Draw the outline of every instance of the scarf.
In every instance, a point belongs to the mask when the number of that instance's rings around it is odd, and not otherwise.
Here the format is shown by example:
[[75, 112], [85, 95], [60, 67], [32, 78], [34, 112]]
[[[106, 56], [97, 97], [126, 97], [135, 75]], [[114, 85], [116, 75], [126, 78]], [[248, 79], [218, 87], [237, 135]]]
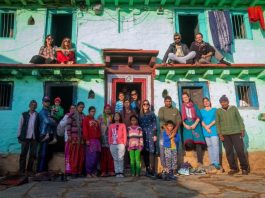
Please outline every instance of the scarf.
[[190, 103], [183, 103], [182, 106], [182, 120], [184, 121], [188, 118], [187, 111], [190, 111], [191, 115], [191, 119], [194, 120], [198, 119], [197, 118], [197, 117], [194, 105], [192, 102], [188, 102]]

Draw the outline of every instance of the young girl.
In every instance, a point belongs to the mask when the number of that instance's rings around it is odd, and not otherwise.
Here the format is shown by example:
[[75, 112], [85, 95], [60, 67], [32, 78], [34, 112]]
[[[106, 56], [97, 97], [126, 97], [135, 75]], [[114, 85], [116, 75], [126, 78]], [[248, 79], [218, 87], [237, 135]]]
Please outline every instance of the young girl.
[[141, 161], [140, 154], [143, 147], [143, 136], [141, 127], [138, 124], [138, 119], [136, 115], [132, 115], [130, 118], [131, 126], [128, 127], [128, 149], [130, 157], [130, 161], [131, 169], [132, 176], [136, 176], [134, 175], [140, 176], [141, 171], [141, 167], [140, 163]]
[[124, 103], [125, 97], [124, 93], [123, 92], [119, 92], [118, 97], [119, 100], [116, 102], [115, 108], [115, 112], [122, 112], [123, 110]]
[[179, 141], [179, 134], [177, 133], [177, 129], [174, 124], [173, 121], [169, 120], [170, 121], [167, 121], [164, 127], [165, 130], [162, 132], [163, 140], [164, 151], [165, 159], [166, 173], [168, 174], [168, 178], [171, 179], [175, 180], [176, 178], [174, 175], [174, 171], [177, 167], [177, 145]]
[[117, 111], [114, 115], [113, 120], [113, 124], [109, 125], [108, 134], [108, 140], [110, 145], [110, 149], [112, 156], [114, 160], [114, 165], [116, 176], [117, 177], [124, 177], [123, 173], [124, 169], [124, 160], [125, 146], [127, 141], [127, 137], [126, 126], [122, 122], [121, 114], [118, 112]]

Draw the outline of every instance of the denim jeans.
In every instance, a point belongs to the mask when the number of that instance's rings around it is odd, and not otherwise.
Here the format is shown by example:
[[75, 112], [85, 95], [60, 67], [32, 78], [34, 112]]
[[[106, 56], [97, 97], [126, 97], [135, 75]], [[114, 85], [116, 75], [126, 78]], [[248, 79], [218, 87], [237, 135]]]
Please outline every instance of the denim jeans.
[[207, 144], [209, 157], [212, 164], [220, 164], [219, 155], [219, 137], [217, 136], [212, 136], [208, 137], [205, 137], [206, 142]]
[[118, 174], [120, 174], [124, 172], [124, 159], [125, 149], [125, 145], [123, 144], [112, 145], [114, 144], [110, 145], [110, 149], [114, 162], [115, 173]]

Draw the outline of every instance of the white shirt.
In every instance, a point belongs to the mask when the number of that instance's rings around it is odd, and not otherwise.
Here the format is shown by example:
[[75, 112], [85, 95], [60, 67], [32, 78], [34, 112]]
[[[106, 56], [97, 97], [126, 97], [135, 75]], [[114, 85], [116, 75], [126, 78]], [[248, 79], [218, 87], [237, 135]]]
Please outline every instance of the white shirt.
[[[29, 112], [30, 117], [29, 119], [28, 126], [27, 130], [26, 139], [33, 139], [31, 138], [35, 139], [35, 133], [34, 135], [35, 125], [34, 127], [37, 113], [35, 112], [31, 113]], [[18, 136], [17, 134], [18, 138], [20, 136], [22, 127], [24, 122], [23, 115], [22, 115], [20, 119], [18, 130]]]

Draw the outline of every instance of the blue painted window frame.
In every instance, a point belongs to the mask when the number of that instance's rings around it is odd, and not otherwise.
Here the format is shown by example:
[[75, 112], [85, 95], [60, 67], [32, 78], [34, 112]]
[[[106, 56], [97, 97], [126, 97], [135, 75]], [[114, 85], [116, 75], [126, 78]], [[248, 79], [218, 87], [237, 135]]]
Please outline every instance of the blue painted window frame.
[[[17, 32], [17, 24], [16, 20], [17, 18], [17, 14], [16, 9], [0, 9], [0, 14], [3, 13], [14, 13], [14, 28], [13, 37], [0, 37], [0, 40], [15, 40]], [[0, 18], [1, 20], [1, 15]], [[1, 28], [1, 23], [0, 26]]]
[[10, 103], [8, 107], [1, 107], [0, 105], [0, 110], [12, 110], [13, 99], [14, 89], [14, 82], [12, 81], [0, 81], [0, 83], [7, 84], [11, 85], [10, 96], [9, 101], [10, 99]]
[[176, 84], [178, 84], [178, 92], [179, 106], [181, 110], [182, 102], [182, 89], [186, 87], [193, 87], [202, 88], [203, 92], [203, 97], [206, 97], [210, 99], [210, 95], [209, 91], [208, 82], [206, 81], [199, 81], [201, 82], [193, 81], [180, 81]]
[[51, 33], [51, 29], [52, 15], [55, 14], [72, 14], [72, 36], [71, 40], [73, 45], [75, 48], [76, 50], [77, 42], [77, 15], [76, 13], [77, 11], [73, 9], [47, 9], [46, 27], [46, 34], [44, 35], [43, 42], [44, 42], [46, 35], [50, 34]]
[[[235, 83], [234, 81], [235, 88], [236, 100], [237, 106], [238, 108], [247, 109], [258, 109], [259, 107], [259, 105], [257, 93], [256, 86], [255, 82], [249, 82], [251, 81], [246, 82], [236, 81]], [[250, 104], [252, 105], [249, 107], [241, 107], [240, 105], [238, 89], [238, 86], [249, 86]]]
[[206, 20], [205, 10], [199, 9], [193, 9], [189, 10], [183, 9], [175, 9], [175, 32], [179, 32], [180, 28], [179, 27], [179, 15], [198, 15], [199, 30], [203, 35], [203, 40], [207, 42], [208, 42], [208, 36]]
[[[245, 11], [233, 11], [233, 9], [230, 13], [231, 17], [230, 16], [231, 22], [232, 24], [232, 16], [235, 15], [243, 15], [244, 23], [246, 34], [246, 38], [239, 39], [233, 38], [236, 40], [247, 40], [245, 39], [252, 40], [253, 38], [253, 36], [250, 23], [249, 20], [248, 13]], [[234, 30], [232, 26], [233, 36], [234, 34]]]

